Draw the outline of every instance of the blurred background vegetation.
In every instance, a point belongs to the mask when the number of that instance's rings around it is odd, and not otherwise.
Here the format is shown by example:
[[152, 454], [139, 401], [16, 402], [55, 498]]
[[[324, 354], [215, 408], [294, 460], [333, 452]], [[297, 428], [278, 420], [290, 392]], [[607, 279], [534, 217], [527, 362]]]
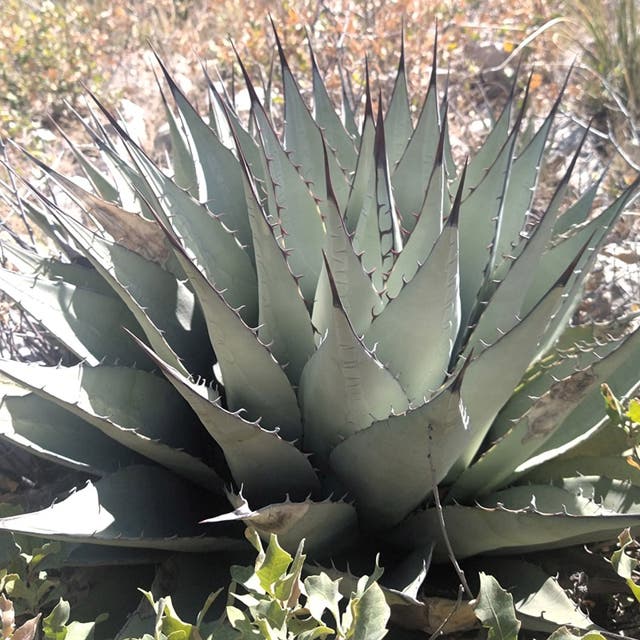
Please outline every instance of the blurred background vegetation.
[[[491, 81], [514, 50], [537, 65], [538, 99], [554, 93], [569, 64], [576, 58], [578, 70], [568, 93], [576, 99], [586, 120], [595, 114], [600, 130], [613, 129], [616, 142], [635, 163], [640, 102], [640, 43], [637, 0], [525, 0], [514, 6], [499, 0], [465, 0], [286, 0], [276, 3], [265, 0], [158, 0], [152, 3], [141, 0], [3, 0], [0, 10], [0, 135], [38, 147], [51, 118], [64, 124], [71, 107], [82, 110], [83, 82], [115, 106], [122, 95], [144, 106], [153, 123], [153, 110], [162, 108], [154, 101], [154, 81], [145, 56], [153, 45], [190, 89], [188, 78], [197, 78], [199, 60], [214, 61], [223, 77], [229, 77], [233, 61], [229, 37], [253, 65], [257, 77], [266, 77], [273, 61], [273, 37], [267, 24], [269, 11], [281, 33], [293, 66], [303, 74], [309, 67], [305, 31], [309, 36], [324, 69], [341, 64], [354, 99], [361, 97], [364, 55], [369, 58], [374, 84], [388, 91], [394, 73], [403, 21], [411, 89], [423, 89], [428, 79], [436, 23], [439, 29], [439, 64], [443, 74], [449, 71], [451, 85], [458, 88], [455, 108], [471, 121], [482, 103], [497, 97]], [[337, 73], [327, 79], [337, 94], [341, 82]]]
[[[65, 100], [77, 107], [83, 82], [98, 91], [110, 91], [113, 98], [123, 89], [133, 99], [154, 87], [145, 87], [139, 72], [151, 43], [170, 63], [194, 78], [198, 58], [214, 60], [224, 75], [232, 63], [229, 36], [263, 75], [268, 73], [273, 53], [273, 38], [267, 26], [268, 11], [282, 34], [294, 66], [303, 72], [309, 65], [305, 41], [306, 28], [325, 67], [340, 60], [356, 93], [363, 79], [362, 59], [367, 55], [375, 78], [383, 83], [392, 76], [396, 66], [402, 21], [405, 25], [407, 57], [411, 67], [410, 81], [414, 86], [424, 84], [431, 61], [435, 24], [440, 25], [440, 64], [443, 70], [449, 66], [455, 81], [462, 75], [474, 75], [497, 59], [494, 51], [487, 55], [491, 44], [508, 54], [517, 43], [550, 20], [563, 15], [564, 7], [556, 0], [526, 0], [516, 8], [501, 2], [470, 2], [402, 0], [291, 0], [274, 3], [263, 0], [228, 1], [162, 0], [152, 3], [139, 0], [2, 0], [0, 36], [0, 127], [3, 136], [19, 136], [42, 123], [48, 114], [58, 119], [68, 115]], [[543, 53], [555, 31], [533, 41], [527, 52]], [[565, 64], [564, 56], [557, 54], [553, 64]], [[470, 43], [477, 43], [476, 56], [470, 54]]]

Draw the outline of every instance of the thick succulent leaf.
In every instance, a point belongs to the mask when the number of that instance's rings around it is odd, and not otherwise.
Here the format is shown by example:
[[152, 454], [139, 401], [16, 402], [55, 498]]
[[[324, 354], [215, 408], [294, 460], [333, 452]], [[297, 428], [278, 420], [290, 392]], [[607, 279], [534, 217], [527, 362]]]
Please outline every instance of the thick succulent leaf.
[[242, 417], [240, 412], [232, 413], [221, 407], [217, 392], [209, 386], [195, 384], [183, 376], [176, 370], [156, 358], [156, 363], [176, 389], [190, 405], [206, 429], [222, 450], [236, 485], [242, 488], [243, 494], [250, 500], [261, 503], [284, 498], [287, 494], [296, 499], [302, 499], [319, 488], [318, 479], [307, 457], [292, 444], [280, 438], [277, 432], [263, 429], [258, 422], [250, 422]]
[[193, 371], [204, 372], [206, 362], [211, 363], [214, 357], [203, 341], [203, 320], [193, 294], [188, 287], [158, 265], [116, 243], [106, 240], [94, 233], [72, 218], [58, 211], [57, 216], [60, 223], [72, 236], [86, 257], [127, 306], [142, 328], [153, 349], [167, 361], [186, 372], [180, 358], [184, 358]]
[[246, 410], [252, 419], [263, 418], [266, 426], [279, 429], [285, 438], [295, 440], [301, 435], [300, 414], [295, 394], [282, 368], [275, 359], [268, 347], [259, 340], [255, 331], [246, 325], [235, 310], [228, 305], [223, 296], [206, 278], [188, 256], [179, 241], [166, 230], [175, 247], [176, 254], [190, 281], [201, 305], [209, 333], [221, 370], [227, 403], [232, 410]]
[[[232, 131], [226, 115], [225, 110], [219, 102], [213, 99], [213, 93], [215, 90], [215, 86], [209, 75], [206, 62], [201, 60], [200, 63], [201, 69], [208, 88], [207, 95], [207, 113], [201, 117], [215, 134], [222, 144], [229, 149], [234, 150], [235, 146], [233, 140]], [[230, 98], [223, 83], [219, 82], [218, 87], [221, 97], [230, 105]], [[221, 80], [219, 71], [214, 64], [214, 68], [219, 80]]]
[[[382, 310], [382, 301], [375, 289], [370, 277], [365, 271], [360, 258], [355, 253], [352, 242], [345, 225], [345, 221], [340, 214], [335, 196], [331, 187], [331, 180], [327, 178], [328, 191], [326, 201], [324, 222], [326, 231], [324, 252], [335, 281], [336, 287], [345, 312], [358, 336], [363, 335], [370, 325], [374, 314]], [[329, 280], [326, 273], [325, 265], [318, 283], [312, 317], [313, 325], [320, 335], [323, 335], [330, 325], [333, 312], [333, 297]]]
[[342, 93], [342, 99], [341, 103], [342, 109], [342, 121], [347, 132], [351, 135], [357, 146], [360, 139], [360, 131], [357, 123], [356, 122], [356, 110], [352, 105], [348, 93], [347, 86], [347, 82], [345, 79], [345, 72], [339, 60], [338, 63], [338, 67], [340, 74]]
[[581, 610], [558, 583], [556, 577], [548, 575], [544, 570], [530, 562], [512, 558], [507, 559], [493, 558], [480, 563], [503, 584], [508, 585], [513, 598], [517, 616], [525, 629], [544, 632], [554, 632], [561, 624], [584, 630], [593, 629], [597, 626]]
[[197, 198], [199, 190], [198, 179], [196, 172], [196, 158], [191, 151], [185, 130], [169, 105], [168, 101], [158, 79], [157, 81], [169, 130], [171, 164], [173, 171], [173, 181], [181, 188], [188, 192], [192, 197]]
[[37, 456], [65, 466], [96, 475], [104, 475], [130, 465], [144, 462], [144, 458], [105, 435], [77, 416], [32, 393], [16, 395], [13, 390], [4, 394], [0, 406], [0, 438], [26, 450]]
[[356, 169], [357, 155], [353, 139], [341, 121], [329, 96], [312, 48], [309, 42], [310, 57], [312, 66], [314, 119], [321, 131], [324, 141], [334, 152], [340, 167], [350, 174]]
[[571, 451], [564, 455], [550, 460], [534, 468], [523, 476], [518, 478], [518, 482], [525, 483], [541, 484], [547, 482], [559, 483], [563, 478], [581, 476], [596, 476], [603, 473], [609, 478], [626, 481], [635, 486], [640, 488], [640, 470], [630, 464], [627, 458], [621, 455], [606, 455], [598, 453], [597, 455], [575, 455]]
[[[623, 527], [640, 527], [640, 489], [632, 488], [620, 482], [607, 480], [610, 493], [598, 496], [606, 502], [602, 507], [590, 497], [580, 496], [578, 491], [546, 485], [518, 486], [488, 496], [477, 506], [448, 505], [443, 508], [447, 534], [457, 559], [499, 550], [500, 554], [515, 554], [605, 540], [616, 536]], [[430, 508], [410, 516], [390, 533], [390, 539], [398, 545], [414, 547], [436, 540], [435, 557], [443, 560], [448, 557], [436, 509]], [[625, 508], [624, 512], [617, 513], [613, 508]]]
[[[462, 201], [460, 212], [460, 259], [461, 271], [460, 275], [462, 323], [465, 327], [472, 322], [479, 294], [488, 276], [492, 272], [495, 255], [495, 239], [502, 215], [505, 195], [513, 160], [513, 156], [518, 127], [516, 125], [494, 161], [487, 169], [483, 178]], [[465, 174], [465, 187], [473, 184], [471, 180], [472, 160]]]
[[[491, 168], [503, 151], [510, 138], [509, 130], [517, 78], [514, 78], [511, 94], [500, 115], [493, 125], [482, 145], [471, 159], [468, 168], [465, 191], [463, 193], [463, 198], [469, 196], [474, 190], [487, 176]], [[460, 180], [456, 179], [453, 186], [457, 190]], [[448, 170], [451, 165], [447, 162]]]
[[40, 511], [0, 519], [0, 529], [66, 541], [195, 552], [240, 549], [243, 545], [242, 541], [232, 536], [238, 532], [235, 527], [227, 527], [215, 537], [206, 534], [212, 532], [197, 523], [204, 517], [203, 508], [211, 512], [212, 496], [161, 468], [145, 466], [132, 466], [114, 473], [73, 493], [67, 498]]
[[282, 228], [280, 242], [289, 252], [289, 260], [295, 276], [302, 276], [299, 283], [305, 299], [310, 306], [313, 300], [321, 268], [321, 252], [324, 239], [324, 231], [319, 208], [303, 179], [282, 147], [265, 111], [243, 66], [245, 78], [252, 102], [252, 112], [259, 134], [265, 168], [268, 208], [273, 223], [278, 223]]
[[[537, 265], [534, 281], [529, 288], [523, 306], [524, 313], [531, 308], [540, 297], [545, 288], [559, 276], [577, 256], [583, 248], [587, 246], [583, 263], [588, 260], [587, 252], [590, 254], [597, 250], [640, 184], [640, 177], [631, 185], [603, 212], [598, 216], [572, 233], [566, 238], [548, 248]], [[586, 278], [588, 272], [584, 270], [580, 282]], [[578, 268], [583, 266], [578, 262]]]
[[222, 94], [216, 87], [207, 74], [205, 74], [209, 86], [212, 104], [217, 121], [226, 118], [226, 125], [229, 130], [230, 143], [239, 153], [240, 150], [251, 170], [252, 175], [254, 175], [259, 183], [264, 183], [265, 177], [262, 165], [261, 154], [260, 148], [253, 136], [248, 132], [240, 121], [239, 117], [230, 104], [226, 96]]
[[144, 177], [137, 171], [123, 140], [117, 139], [117, 147], [112, 147], [101, 138], [95, 137], [93, 141], [95, 145], [100, 151], [101, 160], [108, 168], [118, 189], [120, 204], [125, 210], [137, 212], [148, 221], [155, 221], [148, 202], [155, 201], [154, 195]]
[[254, 187], [245, 160], [241, 158], [243, 169], [243, 187], [248, 207], [249, 219], [254, 240], [254, 250], [258, 281], [259, 322], [258, 337], [265, 344], [269, 344], [274, 357], [286, 367], [285, 372], [292, 384], [297, 385], [303, 368], [315, 349], [313, 330], [310, 317], [296, 279], [292, 273], [286, 253], [279, 244]]
[[89, 367], [82, 365], [71, 367], [46, 367], [9, 361], [0, 361], [0, 373], [81, 418], [115, 441], [195, 482], [213, 489], [220, 489], [221, 479], [201, 458], [206, 451], [207, 436], [185, 401], [173, 392], [168, 382], [160, 377], [143, 371], [121, 367]]
[[[596, 431], [607, 422], [605, 406], [599, 389], [593, 389], [581, 403], [563, 422], [535, 453], [515, 470], [518, 474], [523, 473], [546, 461], [554, 458], [576, 446], [588, 438], [590, 434]], [[640, 388], [640, 382], [637, 375], [637, 365], [640, 354], [640, 329], [636, 329], [632, 337], [628, 338], [620, 357], [617, 369], [609, 373], [607, 382], [619, 398], [631, 398]]]
[[247, 216], [247, 208], [243, 195], [241, 170], [236, 159], [231, 150], [226, 147], [212, 129], [200, 116], [179, 88], [158, 57], [163, 72], [179, 112], [191, 151], [194, 163], [198, 187], [198, 200], [206, 205], [209, 210], [220, 218], [225, 227], [235, 232], [240, 243], [247, 247], [251, 247], [252, 239]]
[[92, 162], [66, 134], [60, 129], [58, 129], [74, 156], [96, 193], [100, 195], [106, 202], [119, 203], [119, 196], [118, 191], [108, 176]]
[[[613, 212], [612, 220], [607, 228], [601, 230], [597, 229], [589, 239], [588, 248], [583, 254], [574, 271], [574, 275], [568, 285], [563, 303], [558, 313], [549, 326], [547, 338], [541, 346], [541, 355], [553, 346], [569, 325], [575, 310], [580, 303], [582, 297], [584, 285], [589, 274], [593, 268], [600, 252], [606, 241], [607, 235], [626, 206], [637, 194], [637, 190], [640, 185], [640, 175], [618, 199], [612, 206]], [[606, 210], [603, 216], [611, 213]]]
[[564, 92], [563, 87], [544, 121], [533, 137], [514, 161], [512, 167], [508, 185], [504, 198], [504, 208], [505, 214], [501, 218], [497, 231], [494, 250], [495, 262], [494, 277], [502, 278], [500, 266], [504, 257], [510, 255], [519, 242], [519, 238], [531, 209], [535, 193], [546, 143]]
[[[391, 179], [393, 186], [399, 212], [401, 216], [403, 229], [410, 231], [414, 228], [417, 215], [421, 209], [426, 193], [425, 187], [435, 165], [439, 147], [440, 133], [440, 120], [436, 79], [437, 75], [436, 52], [434, 45], [433, 63], [430, 81], [427, 93], [418, 121], [404, 152], [396, 167]], [[390, 166], [394, 167], [390, 158]]]
[[167, 552], [156, 549], [133, 549], [125, 547], [110, 546], [82, 543], [77, 544], [71, 543], [61, 543], [62, 552], [65, 558], [59, 563], [57, 556], [53, 556], [55, 564], [47, 562], [48, 558], [44, 558], [42, 568], [81, 567], [103, 569], [108, 565], [121, 565], [125, 566], [157, 564], [167, 557]]
[[569, 185], [569, 181], [580, 153], [581, 144], [555, 192], [543, 216], [527, 239], [523, 240], [517, 256], [491, 296], [479, 319], [476, 327], [473, 331], [466, 346], [467, 352], [479, 345], [493, 342], [499, 336], [510, 330], [518, 321], [527, 290], [535, 276], [535, 272], [551, 236], [560, 206]]
[[462, 377], [461, 372], [456, 379], [423, 405], [405, 413], [379, 421], [349, 437], [332, 451], [330, 458], [331, 467], [356, 501], [360, 518], [374, 528], [385, 528], [395, 524], [423, 502], [446, 475], [463, 450], [469, 434], [467, 421], [459, 390]]
[[416, 274], [387, 305], [381, 314], [374, 319], [364, 338], [366, 344], [397, 378], [405, 391], [410, 402], [417, 402], [436, 390], [442, 383], [446, 375], [460, 321], [458, 245], [458, 214], [460, 203], [458, 199], [444, 229], [424, 263], [420, 265]]
[[170, 254], [170, 250], [160, 229], [155, 222], [148, 220], [133, 212], [128, 211], [102, 199], [80, 187], [76, 183], [57, 172], [28, 153], [29, 159], [56, 181], [84, 210], [85, 214], [96, 221], [114, 241], [139, 254], [147, 259], [163, 265]]
[[286, 501], [253, 510], [241, 495], [228, 495], [235, 509], [231, 512], [202, 521], [212, 523], [241, 521], [257, 530], [263, 539], [268, 540], [271, 534], [277, 534], [279, 545], [292, 552], [299, 547], [300, 543], [304, 538], [304, 547], [306, 552], [318, 554], [328, 551], [332, 553], [339, 552], [340, 548], [355, 538], [357, 527], [357, 518], [355, 508], [347, 502], [326, 500], [321, 502], [315, 502], [309, 499], [299, 502]]
[[395, 298], [401, 289], [404, 281], [410, 281], [418, 270], [418, 266], [425, 262], [442, 231], [445, 208], [445, 202], [448, 198], [443, 152], [444, 134], [444, 129], [440, 138], [433, 171], [430, 176], [424, 200], [411, 234], [404, 244], [402, 252], [397, 256], [391, 273], [386, 283], [386, 292], [389, 297]]
[[387, 147], [387, 152], [390, 170], [393, 173], [404, 152], [413, 134], [413, 130], [407, 86], [405, 60], [404, 33], [401, 42], [401, 48], [399, 64], [392, 92], [384, 122], [385, 132], [385, 137], [388, 142]]
[[[210, 282], [225, 292], [225, 299], [235, 308], [242, 308], [241, 314], [247, 323], [254, 324], [257, 320], [257, 279], [249, 249], [241, 245], [238, 236], [225, 225], [224, 216], [214, 215], [204, 205], [197, 202], [186, 192], [181, 189], [138, 149], [131, 149], [140, 170], [154, 196], [148, 203], [153, 206], [153, 213], [167, 226], [173, 229], [175, 234], [188, 246], [191, 254]], [[241, 179], [239, 185], [244, 201], [244, 193]]]
[[577, 226], [582, 224], [587, 221], [592, 210], [595, 199], [599, 189], [607, 173], [607, 168], [600, 175], [597, 181], [592, 184], [558, 219], [554, 228], [554, 236], [559, 239], [560, 236], [571, 233]]
[[499, 410], [509, 398], [531, 361], [552, 315], [559, 303], [565, 282], [564, 277], [554, 286], [528, 316], [495, 343], [484, 350], [470, 362], [462, 387], [462, 400], [469, 414], [472, 435], [467, 448], [451, 475], [450, 479], [455, 480], [460, 472], [467, 467], [475, 456]]
[[[324, 160], [318, 152], [323, 146], [323, 135], [311, 114], [301, 95], [296, 81], [289, 67], [275, 27], [272, 22], [280, 60], [284, 90], [284, 146], [294, 165], [299, 168], [302, 175], [311, 185], [311, 190], [317, 197], [326, 192]], [[340, 203], [344, 206], [348, 192], [347, 180], [332, 150], [329, 154], [330, 172], [334, 190]]]
[[[620, 480], [612, 480], [605, 476], [600, 474], [593, 476], [581, 476], [561, 479], [556, 486], [580, 498], [593, 501], [602, 509], [613, 513], [637, 516], [640, 512], [640, 488], [633, 486], [629, 482]], [[508, 490], [493, 495], [502, 495]]]
[[598, 392], [601, 384], [609, 379], [624, 363], [636, 361], [640, 356], [640, 330], [633, 337], [626, 340], [612, 353], [605, 358], [554, 383], [546, 393], [533, 402], [527, 411], [502, 438], [493, 444], [472, 466], [465, 470], [452, 489], [450, 494], [452, 498], [462, 501], [488, 493], [506, 485], [509, 479], [513, 479], [513, 471], [525, 462], [563, 425], [564, 421], [590, 392]]
[[[376, 216], [375, 201], [375, 168], [374, 149], [376, 134], [369, 85], [368, 72], [367, 70], [366, 83], [366, 97], [365, 110], [359, 147], [357, 164], [344, 216], [346, 227], [350, 234], [354, 234], [358, 226], [364, 224], [361, 219]], [[364, 250], [355, 243], [355, 247], [359, 252]]]
[[326, 271], [332, 293], [334, 307], [331, 322], [324, 340], [307, 364], [302, 374], [299, 395], [303, 411], [304, 427], [304, 449], [315, 452], [324, 463], [330, 451], [343, 439], [379, 420], [388, 417], [394, 410], [398, 412], [408, 409], [408, 400], [400, 385], [389, 372], [364, 345], [354, 332], [342, 305], [333, 275], [327, 264]]
[[577, 339], [573, 346], [566, 350], [554, 351], [529, 369], [516, 390], [501, 410], [492, 425], [488, 440], [495, 442], [506, 434], [518, 420], [522, 418], [538, 399], [548, 393], [550, 388], [558, 381], [568, 377], [575, 372], [587, 369], [595, 363], [611, 354], [619, 345], [621, 340], [607, 339], [599, 342], [591, 336], [587, 342]]
[[[46, 206], [41, 202], [38, 205], [26, 199], [18, 199], [14, 194], [13, 190], [8, 187], [1, 179], [0, 182], [0, 198], [13, 210], [22, 210], [32, 224], [42, 232], [44, 236], [48, 239], [66, 256], [77, 256], [78, 252], [75, 249], [74, 243], [70, 240], [67, 233], [56, 220]], [[27, 243], [17, 241], [24, 249], [28, 248]], [[24, 180], [26, 186], [35, 192], [35, 188]]]
[[81, 359], [93, 366], [106, 358], [132, 365], [138, 359], [136, 351], [131, 349], [131, 342], [122, 329], [124, 325], [133, 331], [140, 332], [137, 323], [129, 310], [115, 294], [105, 295], [94, 290], [59, 280], [51, 280], [43, 276], [22, 275], [5, 269], [0, 269], [0, 290], [11, 298], [24, 310], [39, 322], [67, 348]]
[[354, 245], [358, 252], [363, 252], [361, 259], [366, 270], [372, 273], [372, 279], [377, 290], [381, 290], [393, 266], [395, 256], [402, 250], [402, 241], [400, 233], [400, 226], [390, 181], [382, 116], [382, 105], [379, 106], [374, 145], [375, 174], [374, 189], [375, 199], [372, 203], [373, 207], [369, 207], [365, 216], [359, 218], [354, 237]]

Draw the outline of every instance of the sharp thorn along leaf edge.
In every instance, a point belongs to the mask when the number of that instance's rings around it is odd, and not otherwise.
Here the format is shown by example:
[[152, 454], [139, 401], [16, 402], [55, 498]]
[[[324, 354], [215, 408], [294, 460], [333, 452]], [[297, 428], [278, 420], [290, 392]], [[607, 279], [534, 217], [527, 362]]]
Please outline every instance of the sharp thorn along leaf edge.
[[[0, 437], [33, 454], [92, 475], [92, 482], [44, 510], [0, 519], [0, 529], [80, 544], [213, 555], [224, 564], [241, 547], [243, 526], [251, 526], [266, 540], [273, 532], [290, 552], [305, 538], [305, 550], [319, 562], [369, 562], [377, 553], [406, 569], [406, 585], [395, 571], [389, 602], [419, 607], [425, 549], [434, 562], [448, 559], [440, 514], [456, 559], [475, 556], [489, 574], [497, 557], [614, 538], [624, 527], [640, 527], [640, 475], [624, 461], [625, 442], [605, 457], [574, 454], [609, 427], [599, 388], [606, 381], [621, 399], [637, 393], [640, 332], [627, 328], [580, 327], [569, 324], [584, 282], [606, 235], [638, 192], [638, 179], [597, 215], [590, 215], [597, 185], [571, 204], [567, 188], [578, 154], [547, 203], [535, 194], [559, 100], [526, 143], [520, 141], [525, 105], [517, 112], [519, 79], [483, 146], [459, 169], [454, 166], [447, 126], [447, 98], [437, 83], [435, 54], [427, 95], [414, 122], [407, 91], [404, 49], [391, 96], [374, 109], [368, 72], [362, 116], [347, 103], [337, 113], [312, 51], [312, 111], [308, 108], [276, 32], [284, 105], [263, 103], [237, 55], [252, 104], [248, 119], [235, 112], [233, 98], [207, 77], [209, 113], [201, 116], [156, 54], [170, 139], [169, 165], [155, 163], [97, 97], [84, 127], [96, 151], [66, 138], [91, 191], [28, 155], [70, 204], [56, 204], [42, 185], [17, 174], [27, 188], [24, 198], [2, 181], [1, 198], [26, 215], [59, 248], [56, 256], [43, 256], [15, 243], [2, 246], [10, 265], [0, 268], [0, 289], [77, 357], [77, 365], [51, 367], [1, 360]], [[569, 623], [586, 628], [592, 623], [571, 613], [570, 601], [556, 601], [551, 618], [530, 605], [521, 619], [526, 626]], [[529, 572], [516, 570], [508, 583], [548, 604]], [[534, 225], [530, 214], [534, 206], [545, 211]]]

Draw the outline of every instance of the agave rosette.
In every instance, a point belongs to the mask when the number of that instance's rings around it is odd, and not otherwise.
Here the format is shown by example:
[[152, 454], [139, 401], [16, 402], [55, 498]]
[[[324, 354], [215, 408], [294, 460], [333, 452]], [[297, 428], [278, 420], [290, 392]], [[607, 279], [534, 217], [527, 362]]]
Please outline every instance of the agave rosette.
[[0, 416], [1, 436], [41, 457], [93, 474], [96, 480], [44, 510], [0, 520], [3, 529], [78, 543], [179, 552], [219, 552], [239, 548], [245, 524], [293, 549], [305, 537], [307, 551], [319, 557], [360, 548], [363, 534], [380, 548], [447, 555], [433, 492], [438, 485], [450, 544], [457, 559], [488, 553], [519, 553], [605, 539], [640, 523], [639, 473], [615, 450], [606, 458], [570, 456], [607, 423], [599, 386], [605, 380], [623, 397], [638, 386], [639, 331], [604, 339], [594, 327], [576, 328], [568, 324], [599, 248], [637, 189], [636, 181], [596, 217], [591, 214], [597, 183], [568, 207], [565, 198], [579, 149], [538, 221], [530, 215], [542, 159], [559, 102], [526, 143], [519, 140], [524, 107], [515, 115], [513, 94], [478, 153], [459, 172], [453, 164], [446, 122], [446, 99], [438, 95], [435, 69], [417, 122], [412, 122], [403, 55], [387, 110], [374, 113], [367, 79], [365, 112], [359, 125], [347, 103], [341, 118], [335, 110], [313, 59], [313, 115], [308, 110], [278, 42], [284, 89], [283, 136], [279, 135], [243, 68], [252, 108], [248, 125], [234, 112], [232, 99], [208, 79], [210, 109], [202, 118], [162, 66], [173, 104], [163, 95], [171, 142], [171, 169], [160, 168], [103, 106], [85, 126], [100, 156], [100, 164], [72, 144], [72, 150], [94, 189], [92, 193], [35, 160], [84, 212], [83, 222], [34, 187], [20, 202], [7, 186], [3, 193], [56, 241], [62, 255], [47, 258], [12, 245], [4, 250], [19, 271], [0, 269], [0, 288], [53, 334], [81, 363], [57, 368], [3, 360], [0, 371], [7, 381]]

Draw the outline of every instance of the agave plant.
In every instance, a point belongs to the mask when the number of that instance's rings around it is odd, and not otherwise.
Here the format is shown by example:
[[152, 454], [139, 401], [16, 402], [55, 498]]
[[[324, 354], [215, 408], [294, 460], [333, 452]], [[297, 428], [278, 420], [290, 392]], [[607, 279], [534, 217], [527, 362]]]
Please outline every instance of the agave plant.
[[[640, 526], [639, 471], [625, 462], [617, 437], [607, 439], [607, 456], [594, 456], [588, 446], [607, 425], [599, 387], [605, 380], [621, 398], [637, 389], [640, 332], [569, 324], [584, 282], [607, 233], [635, 194], [638, 180], [596, 216], [590, 214], [600, 179], [569, 206], [565, 201], [579, 148], [547, 203], [534, 202], [535, 189], [560, 96], [539, 128], [525, 141], [521, 132], [528, 95], [516, 114], [516, 87], [479, 152], [461, 169], [455, 167], [447, 129], [447, 98], [438, 94], [435, 69], [417, 122], [411, 118], [403, 54], [386, 113], [380, 98], [375, 116], [367, 78], [365, 111], [360, 119], [345, 99], [341, 116], [335, 110], [313, 57], [313, 114], [309, 111], [278, 41], [284, 96], [282, 133], [273, 125], [271, 101], [262, 102], [240, 60], [252, 107], [248, 123], [234, 111], [234, 99], [208, 78], [209, 111], [202, 117], [158, 61], [172, 100], [163, 92], [171, 142], [169, 167], [157, 164], [96, 98], [93, 117], [83, 122], [98, 154], [92, 155], [69, 143], [94, 190], [90, 191], [32, 159], [73, 203], [66, 207], [23, 178], [22, 198], [6, 184], [2, 194], [56, 242], [61, 255], [47, 258], [9, 243], [2, 248], [16, 269], [0, 269], [0, 288], [77, 356], [79, 364], [54, 367], [4, 360], [0, 365], [6, 383], [0, 416], [2, 437], [37, 455], [88, 473], [97, 478], [47, 509], [0, 520], [1, 529], [69, 542], [69, 563], [79, 554], [120, 562], [155, 558], [146, 551], [215, 554], [221, 564], [241, 545], [246, 525], [293, 551], [304, 537], [306, 551], [321, 560], [379, 549], [395, 560], [387, 593], [392, 603], [422, 606], [418, 593], [431, 549], [436, 560], [545, 550], [614, 537], [624, 527]], [[548, 584], [520, 607], [525, 623], [535, 627], [551, 622], [590, 626], [589, 618], [557, 604], [569, 601]], [[511, 574], [501, 582], [532, 593], [536, 568], [510, 559]], [[497, 560], [486, 570], [501, 571]]]

